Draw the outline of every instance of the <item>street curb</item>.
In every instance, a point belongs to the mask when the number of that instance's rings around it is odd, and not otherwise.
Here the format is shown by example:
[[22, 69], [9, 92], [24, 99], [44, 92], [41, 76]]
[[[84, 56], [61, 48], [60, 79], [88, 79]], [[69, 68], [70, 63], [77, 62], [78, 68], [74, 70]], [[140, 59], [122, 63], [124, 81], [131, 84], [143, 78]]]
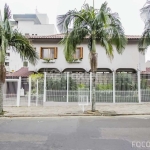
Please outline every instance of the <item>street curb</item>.
[[19, 117], [62, 117], [73, 116], [71, 117], [76, 116], [82, 116], [83, 118], [83, 116], [87, 117], [90, 116], [88, 117], [96, 116], [100, 116], [98, 117], [103, 116], [113, 116], [111, 117], [116, 116], [127, 116], [142, 115], [150, 115], [150, 113], [145, 113], [147, 114], [63, 114], [49, 115], [0, 115], [0, 117], [8, 118]]

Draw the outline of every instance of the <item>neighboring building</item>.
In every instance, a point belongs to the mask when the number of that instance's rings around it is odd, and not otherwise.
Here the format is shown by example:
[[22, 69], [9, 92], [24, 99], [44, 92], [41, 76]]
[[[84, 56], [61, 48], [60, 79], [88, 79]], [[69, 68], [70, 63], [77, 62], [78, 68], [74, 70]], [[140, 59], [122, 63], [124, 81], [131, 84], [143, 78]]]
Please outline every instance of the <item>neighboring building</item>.
[[[13, 17], [14, 21], [11, 21], [11, 24], [14, 29], [16, 28], [17, 29], [24, 35], [29, 36], [37, 36], [52, 35], [57, 33], [56, 29], [54, 24], [49, 24], [49, 19], [47, 15], [48, 14], [43, 14], [37, 13], [35, 14], [14, 14]], [[6, 68], [8, 72], [13, 72], [19, 69], [24, 66], [28, 67], [28, 61], [26, 60], [23, 61], [21, 60], [19, 55], [11, 50], [12, 49], [8, 49], [6, 55], [6, 60], [5, 62]], [[1, 15], [0, 17], [1, 19]]]
[[148, 76], [150, 75], [150, 67], [149, 67], [145, 69], [147, 70], [146, 71], [142, 71], [142, 74], [144, 74]]
[[146, 63], [146, 67], [149, 68], [150, 68], [150, 61], [147, 61]]
[[[60, 34], [55, 34], [57, 35], [43, 36], [30, 36], [29, 38], [31, 39], [36, 50], [39, 55], [40, 59], [37, 64], [36, 66], [29, 64], [29, 71], [39, 71], [43, 72], [46, 71], [50, 71], [54, 69], [56, 69], [61, 72], [67, 71], [71, 71], [80, 72], [90, 71], [89, 50], [87, 46], [87, 38], [85, 38], [84, 42], [80, 45], [78, 47], [74, 56], [75, 57], [74, 62], [70, 63], [69, 63], [65, 60], [64, 53], [63, 48], [64, 50], [64, 46], [59, 44], [60, 40], [62, 39], [64, 35]], [[98, 71], [105, 72], [112, 72], [113, 70], [119, 72], [123, 71], [126, 72], [136, 72], [139, 64], [140, 64], [140, 68], [142, 72], [146, 70], [145, 58], [145, 54], [143, 54], [139, 53], [138, 48], [138, 41], [140, 37], [141, 36], [127, 36], [128, 40], [128, 44], [126, 46], [122, 55], [119, 55], [114, 49], [114, 59], [111, 61], [106, 54], [104, 47], [103, 49], [98, 43], [96, 46], [97, 51], [98, 55]]]
[[[24, 92], [23, 97], [24, 95], [25, 94], [29, 91], [28, 77], [35, 72], [29, 71], [28, 72], [28, 67], [23, 67], [21, 68], [15, 72], [7, 74], [6, 77], [6, 79], [19, 79], [20, 76], [21, 78], [21, 90], [23, 90], [23, 94]], [[18, 87], [17, 82], [6, 82], [6, 85], [4, 89], [4, 93], [9, 94], [13, 94], [11, 93], [16, 94], [17, 94], [17, 89]], [[7, 86], [7, 90], [6, 88]]]

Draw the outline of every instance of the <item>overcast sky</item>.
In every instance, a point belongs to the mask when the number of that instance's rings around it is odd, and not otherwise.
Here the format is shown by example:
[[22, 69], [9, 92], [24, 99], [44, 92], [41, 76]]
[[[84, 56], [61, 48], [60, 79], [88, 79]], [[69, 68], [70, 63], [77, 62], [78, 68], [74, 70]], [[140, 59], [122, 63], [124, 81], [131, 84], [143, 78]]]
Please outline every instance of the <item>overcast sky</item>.
[[[81, 7], [85, 1], [91, 5], [93, 5], [93, 0], [0, 0], [0, 9], [3, 13], [4, 4], [7, 3], [10, 7], [12, 14], [36, 13], [35, 12], [36, 7], [39, 13], [45, 13], [48, 15], [49, 19], [49, 23], [57, 24], [56, 23], [56, 16], [59, 14], [63, 14], [67, 12], [69, 10], [75, 9], [80, 10]], [[118, 12], [122, 23], [125, 30], [126, 35], [141, 35], [143, 31], [144, 27], [144, 23], [142, 21], [140, 17], [140, 10], [143, 6], [145, 4], [146, 0], [107, 0], [108, 3], [108, 5], [112, 10], [112, 12]], [[106, 0], [95, 0], [95, 8], [100, 8], [101, 4], [106, 1]], [[146, 61], [148, 58], [150, 61], [150, 53], [149, 51], [146, 57]]]

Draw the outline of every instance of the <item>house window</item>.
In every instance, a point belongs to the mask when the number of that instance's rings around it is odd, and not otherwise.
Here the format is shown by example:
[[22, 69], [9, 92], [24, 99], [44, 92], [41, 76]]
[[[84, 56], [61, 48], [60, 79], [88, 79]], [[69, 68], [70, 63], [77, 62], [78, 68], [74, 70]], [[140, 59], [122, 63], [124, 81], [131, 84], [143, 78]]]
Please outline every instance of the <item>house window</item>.
[[40, 59], [57, 59], [57, 55], [58, 51], [57, 53], [57, 47], [42, 47], [40, 53]]
[[6, 53], [6, 56], [10, 56], [10, 53]]
[[9, 62], [5, 62], [5, 66], [9, 66]]
[[24, 61], [23, 64], [24, 67], [28, 67], [28, 62], [26, 61]]
[[83, 47], [78, 47], [76, 50], [75, 55], [74, 53], [74, 57], [75, 61], [77, 59], [82, 59], [83, 57]]
[[25, 36], [29, 36], [29, 33], [25, 33]]

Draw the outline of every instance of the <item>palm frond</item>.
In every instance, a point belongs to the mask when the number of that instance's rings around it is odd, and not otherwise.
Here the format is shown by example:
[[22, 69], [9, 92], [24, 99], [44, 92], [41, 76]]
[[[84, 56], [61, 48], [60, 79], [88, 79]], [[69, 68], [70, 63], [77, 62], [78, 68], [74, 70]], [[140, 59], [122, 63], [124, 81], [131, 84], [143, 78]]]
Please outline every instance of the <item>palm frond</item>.
[[122, 53], [125, 48], [126, 43], [127, 45], [127, 38], [126, 38], [123, 30], [121, 30], [123, 29], [119, 27], [115, 28], [117, 27], [112, 27], [111, 31], [112, 29], [112, 34], [110, 39], [111, 43], [115, 46], [117, 51], [118, 51], [119, 54], [123, 54]]
[[106, 51], [106, 55], [111, 59], [109, 60], [112, 60], [114, 56], [113, 53], [113, 47], [111, 41], [107, 40], [109, 39], [101, 38], [101, 42], [100, 40], [101, 46], [103, 46], [104, 47]]
[[147, 0], [147, 1], [143, 7], [143, 8], [140, 9], [140, 11], [141, 13], [140, 12], [141, 17], [145, 24], [147, 21], [148, 20], [150, 20], [150, 0]]
[[148, 29], [144, 31], [141, 38], [140, 37], [138, 48], [140, 52], [144, 52], [148, 47], [150, 44], [150, 29]]
[[69, 26], [78, 13], [76, 10], [71, 10], [73, 11], [68, 11], [66, 14], [62, 15], [58, 15], [57, 18], [57, 24], [58, 30], [62, 33], [68, 32], [68, 30]]
[[4, 10], [4, 22], [7, 20], [11, 19], [11, 12], [8, 5], [6, 4], [5, 3]]
[[85, 36], [88, 35], [88, 29], [84, 27], [80, 28], [82, 27], [78, 28], [73, 28], [73, 29], [68, 35], [67, 33], [64, 39], [62, 39], [61, 44], [65, 45], [64, 50], [65, 57], [68, 62], [71, 62], [73, 59], [73, 54], [75, 53], [77, 45], [81, 43], [84, 39]]
[[15, 30], [12, 35], [12, 37], [10, 41], [9, 40], [9, 44], [13, 49], [13, 50], [20, 54], [21, 59], [26, 59], [24, 58], [28, 59], [28, 60], [30, 63], [35, 65], [38, 58], [37, 54], [30, 42], [27, 38], [17, 31]]
[[95, 19], [100, 26], [101, 23], [101, 26], [108, 26], [106, 25], [110, 24], [109, 12], [110, 10], [107, 6], [107, 2], [104, 2], [101, 7], [97, 14]]
[[150, 0], [147, 0], [147, 1], [141, 10], [140, 9], [141, 14], [140, 14], [143, 21], [144, 21], [145, 25], [144, 31], [142, 35], [142, 36], [139, 41], [138, 48], [140, 52], [144, 52], [148, 47], [150, 44]]

